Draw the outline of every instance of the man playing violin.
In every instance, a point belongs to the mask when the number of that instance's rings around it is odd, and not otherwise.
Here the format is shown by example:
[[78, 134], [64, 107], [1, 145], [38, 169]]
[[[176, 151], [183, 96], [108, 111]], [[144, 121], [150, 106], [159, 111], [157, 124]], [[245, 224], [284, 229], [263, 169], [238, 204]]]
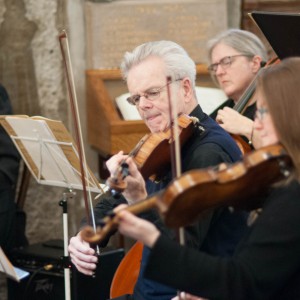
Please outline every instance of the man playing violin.
[[[267, 68], [259, 75], [257, 85], [257, 110], [254, 123], [255, 128], [259, 134], [263, 147], [267, 147], [264, 155], [268, 157], [268, 147], [282, 145], [291, 159], [294, 165], [286, 169], [280, 162], [278, 176], [281, 180], [272, 188], [263, 206], [263, 211], [251, 227], [248, 233], [238, 246], [233, 256], [225, 258], [192, 249], [186, 246], [181, 246], [168, 239], [152, 224], [133, 215], [127, 211], [118, 209], [119, 229], [121, 233], [141, 241], [152, 250], [144, 273], [147, 278], [158, 281], [176, 288], [207, 299], [233, 300], [274, 299], [286, 299], [293, 300], [300, 299], [300, 217], [300, 129], [299, 125], [300, 105], [299, 96], [300, 76], [300, 57], [284, 59], [278, 64]], [[204, 299], [189, 295], [185, 299], [193, 300]], [[273, 171], [266, 167], [265, 173]], [[154, 268], [160, 265], [159, 272]], [[244, 196], [240, 194], [241, 202]], [[255, 186], [255, 177], [252, 182]]]
[[[230, 29], [221, 33], [207, 43], [208, 51], [208, 57], [210, 64], [208, 68], [212, 78], [215, 82], [224, 92], [230, 98], [209, 115], [219, 123], [221, 127], [231, 134], [242, 136], [246, 142], [255, 147], [259, 147], [259, 141], [257, 133], [253, 129], [253, 125], [254, 115], [256, 110], [255, 99], [249, 92], [249, 86], [254, 80], [261, 68], [261, 64], [267, 61], [267, 52], [262, 42], [257, 36], [250, 32], [238, 29]], [[240, 113], [238, 107], [243, 110]], [[247, 89], [248, 93], [244, 93]]]
[[[170, 127], [169, 102], [167, 88], [172, 89], [172, 103], [176, 107], [178, 114], [183, 113], [197, 118], [199, 122], [191, 137], [183, 146], [181, 150], [181, 163], [183, 172], [193, 169], [217, 165], [224, 162], [230, 163], [241, 159], [241, 153], [235, 142], [225, 130], [203, 112], [196, 99], [195, 86], [196, 69], [195, 64], [182, 47], [172, 41], [159, 41], [146, 43], [125, 54], [121, 67], [122, 73], [131, 95], [128, 100], [138, 111], [148, 127], [153, 134], [164, 131]], [[207, 253], [228, 256], [232, 255], [236, 245], [247, 229], [246, 220], [247, 214], [229, 211], [227, 207], [210, 212], [201, 222], [185, 227], [186, 244], [196, 249], [201, 249]], [[115, 198], [105, 195], [94, 209], [97, 226], [107, 213], [120, 204], [129, 204], [136, 203], [165, 188], [172, 179], [171, 168], [167, 169], [159, 182], [144, 179], [132, 158], [121, 151], [107, 161], [107, 167], [112, 176], [124, 159], [128, 165], [129, 174], [125, 179], [127, 186], [121, 197]], [[150, 249], [144, 246], [140, 271], [133, 295], [135, 300], [169, 299], [177, 294], [175, 289], [151, 280], [145, 279], [144, 272]], [[69, 251], [72, 261], [79, 271], [88, 275], [92, 275], [96, 267], [97, 259], [95, 251], [78, 235], [70, 239]], [[141, 214], [143, 218], [152, 222], [165, 237], [171, 240], [176, 240], [176, 232], [165, 227], [157, 211], [152, 210]], [[107, 241], [100, 243], [101, 248], [106, 245]], [[160, 272], [160, 266], [156, 265], [157, 272]], [[172, 78], [168, 83], [167, 78]]]

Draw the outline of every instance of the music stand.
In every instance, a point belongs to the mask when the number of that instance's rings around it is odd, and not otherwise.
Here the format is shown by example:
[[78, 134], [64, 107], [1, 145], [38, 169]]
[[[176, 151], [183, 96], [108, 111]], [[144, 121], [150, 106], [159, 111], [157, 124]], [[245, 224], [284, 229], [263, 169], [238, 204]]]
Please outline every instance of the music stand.
[[[15, 116], [0, 116], [0, 122], [11, 138], [32, 175], [36, 180], [40, 184], [67, 188], [69, 192], [63, 194], [63, 199], [58, 203], [63, 209], [64, 260], [65, 290], [66, 300], [70, 300], [70, 270], [68, 260], [68, 233], [67, 210], [67, 200], [74, 197], [73, 189], [83, 190], [82, 178], [80, 168], [80, 163], [77, 148], [70, 134], [61, 121], [52, 120], [41, 117]], [[84, 180], [87, 188], [88, 193], [95, 192], [102, 195], [104, 186], [101, 186], [93, 174], [88, 167], [86, 167]], [[90, 198], [90, 207], [92, 207], [91, 196]]]

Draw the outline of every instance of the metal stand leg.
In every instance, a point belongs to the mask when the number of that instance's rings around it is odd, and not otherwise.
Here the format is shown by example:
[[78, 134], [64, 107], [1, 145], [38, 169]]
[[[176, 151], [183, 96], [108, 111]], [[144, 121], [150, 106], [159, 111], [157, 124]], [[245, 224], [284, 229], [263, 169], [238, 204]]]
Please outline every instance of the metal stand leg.
[[64, 246], [64, 255], [63, 259], [64, 271], [65, 294], [65, 300], [70, 300], [71, 298], [70, 277], [70, 267], [71, 267], [69, 259], [68, 250], [68, 238], [69, 240], [68, 231], [68, 215], [67, 204], [67, 200], [72, 199], [75, 197], [76, 193], [71, 191], [70, 192], [64, 193], [63, 194], [63, 198], [59, 203], [60, 207], [61, 205], [63, 209], [63, 226]]

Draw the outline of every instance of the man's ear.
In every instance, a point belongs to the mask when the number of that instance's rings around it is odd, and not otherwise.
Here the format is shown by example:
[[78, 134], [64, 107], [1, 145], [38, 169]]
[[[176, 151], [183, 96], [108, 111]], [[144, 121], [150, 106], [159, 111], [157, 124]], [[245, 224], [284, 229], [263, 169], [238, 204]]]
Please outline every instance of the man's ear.
[[184, 95], [185, 102], [189, 102], [193, 97], [193, 92], [192, 85], [190, 79], [186, 77], [186, 78], [183, 79], [181, 83], [183, 87]]

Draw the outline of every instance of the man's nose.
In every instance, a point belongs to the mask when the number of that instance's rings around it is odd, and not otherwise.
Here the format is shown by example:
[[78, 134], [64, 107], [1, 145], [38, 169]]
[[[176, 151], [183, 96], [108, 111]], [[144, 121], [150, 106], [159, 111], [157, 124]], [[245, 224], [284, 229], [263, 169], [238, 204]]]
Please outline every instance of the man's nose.
[[141, 95], [140, 97], [138, 106], [141, 107], [149, 107], [147, 106], [151, 105], [151, 101], [148, 99], [146, 95]]

